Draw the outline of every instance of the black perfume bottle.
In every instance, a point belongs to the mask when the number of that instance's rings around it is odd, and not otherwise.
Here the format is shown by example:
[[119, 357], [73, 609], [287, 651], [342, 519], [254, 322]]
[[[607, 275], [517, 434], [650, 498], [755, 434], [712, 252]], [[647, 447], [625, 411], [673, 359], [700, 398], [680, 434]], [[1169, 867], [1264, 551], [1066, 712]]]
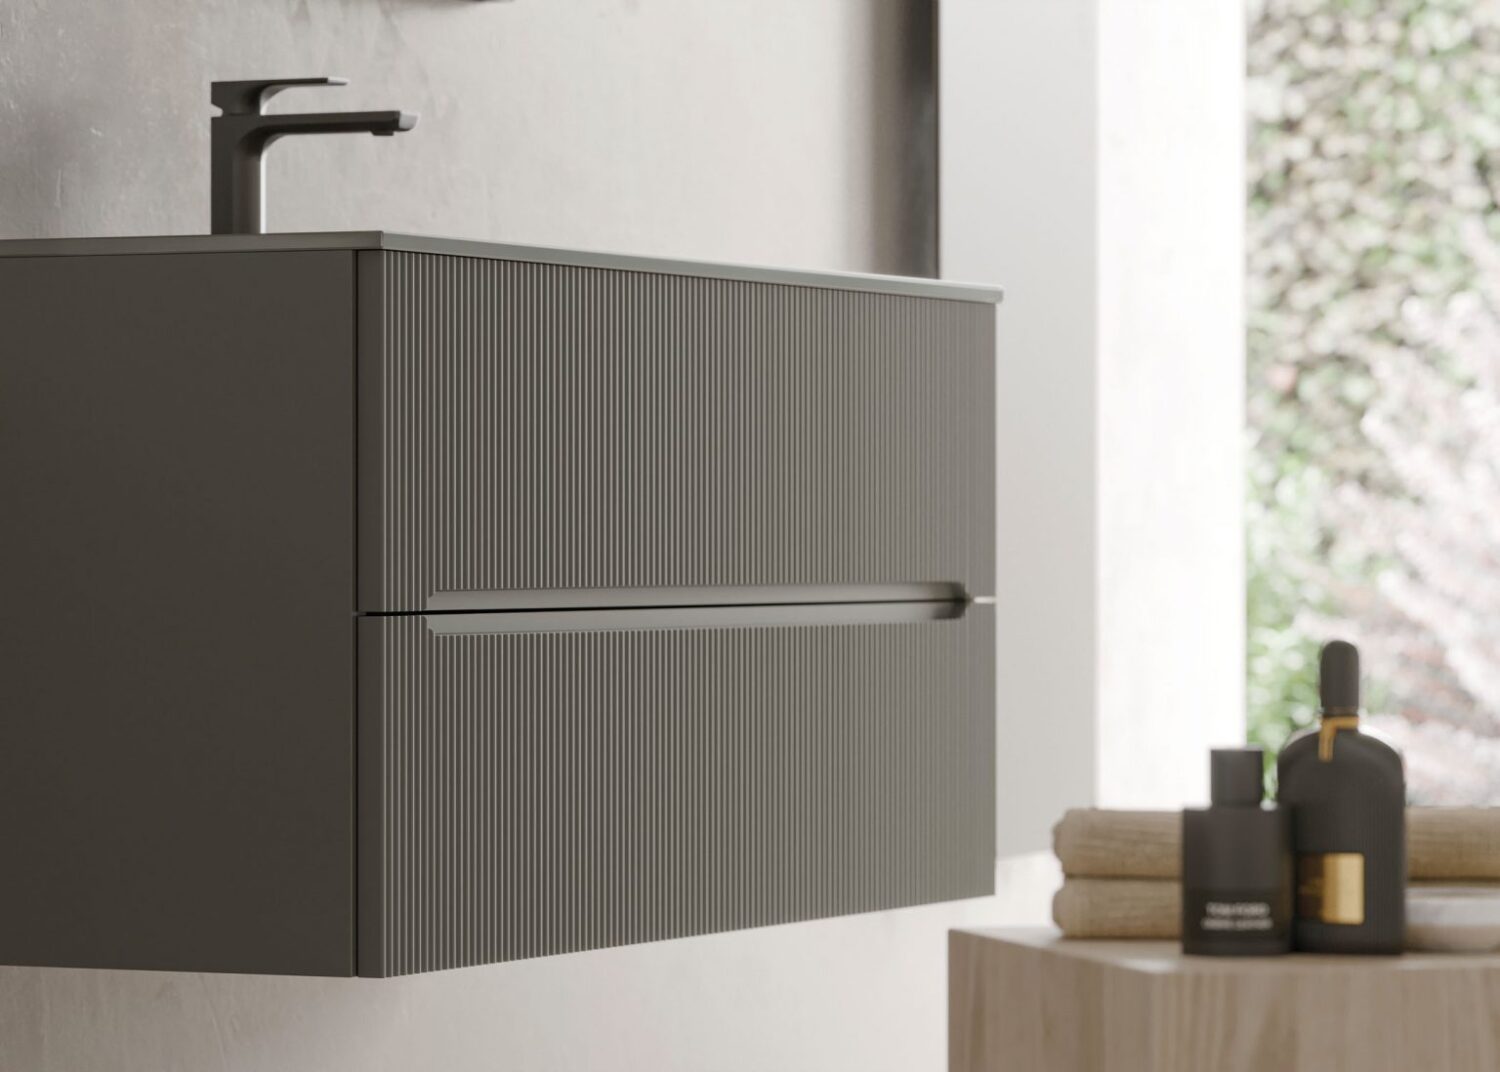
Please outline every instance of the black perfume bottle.
[[1294, 848], [1296, 855], [1296, 914], [1293, 945], [1299, 950], [1333, 953], [1399, 954], [1404, 944], [1406, 863], [1404, 770], [1399, 753], [1382, 741], [1359, 730], [1359, 656], [1353, 644], [1335, 640], [1324, 646], [1320, 660], [1321, 725], [1290, 740], [1278, 759], [1279, 801], [1294, 812]]
[[1211, 955], [1270, 955], [1291, 950], [1292, 900], [1291, 825], [1284, 809], [1262, 806], [1263, 752], [1258, 748], [1213, 750], [1211, 757], [1211, 806], [1206, 809], [1185, 809], [1182, 818], [1182, 940], [1184, 953]]

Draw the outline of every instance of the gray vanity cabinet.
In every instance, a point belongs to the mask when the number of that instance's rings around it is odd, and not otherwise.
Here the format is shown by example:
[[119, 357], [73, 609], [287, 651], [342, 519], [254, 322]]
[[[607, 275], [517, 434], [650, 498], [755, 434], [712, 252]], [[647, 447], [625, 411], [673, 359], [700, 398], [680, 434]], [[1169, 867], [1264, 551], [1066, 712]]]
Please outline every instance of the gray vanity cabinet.
[[394, 975], [984, 894], [993, 880], [993, 291], [931, 282], [709, 266], [364, 233], [0, 243], [0, 963], [337, 975]]

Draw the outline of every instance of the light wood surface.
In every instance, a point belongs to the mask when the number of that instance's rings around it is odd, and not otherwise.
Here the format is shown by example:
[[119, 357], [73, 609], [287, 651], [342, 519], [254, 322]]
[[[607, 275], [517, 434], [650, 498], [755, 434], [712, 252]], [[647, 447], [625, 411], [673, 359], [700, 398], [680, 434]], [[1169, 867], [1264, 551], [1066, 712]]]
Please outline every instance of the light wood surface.
[[1047, 930], [950, 931], [949, 956], [949, 1072], [1359, 1072], [1493, 1072], [1500, 1067], [1500, 955], [1411, 954], [1387, 958], [1296, 955], [1267, 958], [1184, 957], [1175, 941], [1071, 941]]

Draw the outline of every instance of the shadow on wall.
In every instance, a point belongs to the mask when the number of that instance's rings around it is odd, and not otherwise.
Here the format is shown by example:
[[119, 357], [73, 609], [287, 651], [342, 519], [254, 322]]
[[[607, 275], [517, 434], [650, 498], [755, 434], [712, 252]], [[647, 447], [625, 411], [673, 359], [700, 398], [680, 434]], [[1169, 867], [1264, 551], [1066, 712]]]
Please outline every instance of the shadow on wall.
[[902, 224], [882, 235], [877, 246], [875, 271], [933, 277], [939, 275], [937, 202], [938, 188], [938, 144], [936, 0], [919, 0], [902, 6], [897, 18], [869, 18], [867, 54], [873, 59], [866, 72], [871, 82], [867, 91], [876, 104], [869, 112], [872, 161], [897, 160], [899, 168], [869, 168], [871, 211]]
[[[476, 1037], [511, 1052], [534, 1052], [538, 1027], [571, 1005], [566, 965], [577, 966], [579, 957], [564, 958], [388, 980], [334, 979], [66, 969], [0, 968], [0, 1067], [49, 1072], [78, 1068], [227, 1070], [232, 1069], [305, 1070], [476, 1067]], [[420, 1023], [420, 1040], [411, 1038]]]

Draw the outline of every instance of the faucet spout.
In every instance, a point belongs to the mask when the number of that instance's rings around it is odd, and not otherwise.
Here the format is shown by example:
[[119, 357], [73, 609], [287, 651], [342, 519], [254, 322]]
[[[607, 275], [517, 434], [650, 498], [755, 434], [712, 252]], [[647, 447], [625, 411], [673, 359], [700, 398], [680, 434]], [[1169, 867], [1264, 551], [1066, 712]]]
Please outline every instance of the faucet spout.
[[414, 128], [418, 118], [416, 114], [396, 110], [382, 111], [263, 115], [262, 104], [282, 89], [295, 85], [341, 85], [341, 79], [320, 78], [213, 83], [212, 102], [224, 112], [211, 120], [211, 231], [216, 234], [252, 234], [264, 232], [264, 153], [271, 144], [285, 135], [363, 133], [386, 137]]
[[400, 111], [375, 111], [296, 114], [244, 117], [253, 121], [246, 124], [243, 137], [263, 139], [265, 145], [284, 135], [306, 134], [366, 133], [387, 136], [412, 129], [416, 124], [418, 115]]

